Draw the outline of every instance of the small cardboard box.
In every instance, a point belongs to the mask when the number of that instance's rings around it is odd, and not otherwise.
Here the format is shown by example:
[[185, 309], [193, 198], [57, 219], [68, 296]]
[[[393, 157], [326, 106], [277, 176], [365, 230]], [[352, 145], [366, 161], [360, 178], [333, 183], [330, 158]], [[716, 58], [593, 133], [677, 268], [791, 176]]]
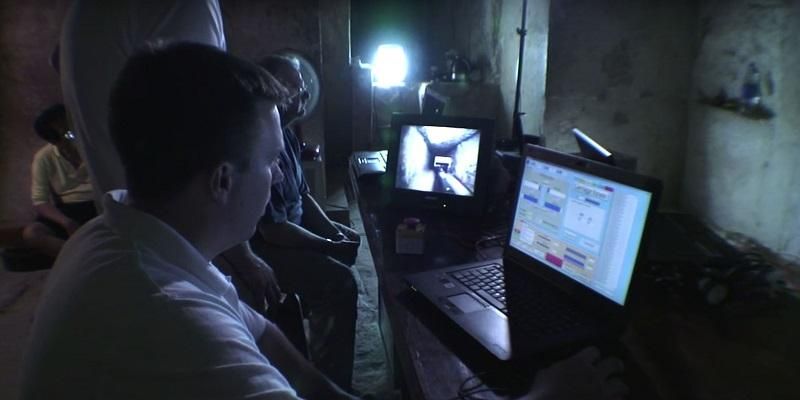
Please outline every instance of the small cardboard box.
[[414, 219], [406, 219], [403, 223], [399, 224], [396, 229], [396, 246], [395, 250], [397, 254], [424, 254], [424, 243], [425, 225]]

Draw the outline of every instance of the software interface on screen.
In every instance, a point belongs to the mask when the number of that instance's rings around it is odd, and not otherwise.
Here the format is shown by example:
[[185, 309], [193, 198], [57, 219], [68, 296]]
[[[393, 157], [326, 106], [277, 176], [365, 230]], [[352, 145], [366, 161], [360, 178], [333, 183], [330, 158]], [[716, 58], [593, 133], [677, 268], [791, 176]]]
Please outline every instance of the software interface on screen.
[[480, 131], [476, 129], [454, 127], [436, 126], [405, 125], [401, 127], [399, 140], [397, 169], [395, 183], [395, 188], [427, 192], [451, 194], [461, 196], [474, 196], [480, 141]]
[[622, 306], [625, 302], [651, 198], [651, 193], [632, 187], [533, 159], [527, 157], [511, 234], [510, 245]]

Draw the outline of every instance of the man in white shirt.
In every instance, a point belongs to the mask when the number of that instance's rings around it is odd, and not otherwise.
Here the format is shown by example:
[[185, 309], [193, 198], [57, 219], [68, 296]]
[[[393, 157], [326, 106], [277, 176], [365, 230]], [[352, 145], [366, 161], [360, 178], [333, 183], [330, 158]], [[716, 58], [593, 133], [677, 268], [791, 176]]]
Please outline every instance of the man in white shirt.
[[253, 64], [206, 45], [183, 43], [147, 50], [131, 58], [122, 71], [110, 98], [110, 130], [124, 166], [129, 190], [112, 192], [104, 197], [105, 214], [82, 227], [64, 247], [46, 287], [33, 328], [32, 339], [25, 363], [22, 393], [24, 399], [231, 399], [352, 398], [317, 371], [298, 353], [276, 327], [240, 301], [229, 279], [218, 271], [210, 261], [221, 252], [251, 237], [268, 201], [271, 183], [283, 179], [276, 161], [283, 146], [277, 105], [286, 94], [270, 75]]

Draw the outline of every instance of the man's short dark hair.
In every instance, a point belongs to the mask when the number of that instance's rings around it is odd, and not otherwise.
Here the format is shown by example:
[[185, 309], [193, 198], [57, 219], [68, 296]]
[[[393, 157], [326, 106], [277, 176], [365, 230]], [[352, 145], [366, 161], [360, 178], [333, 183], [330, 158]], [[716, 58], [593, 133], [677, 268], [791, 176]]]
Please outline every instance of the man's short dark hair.
[[[263, 57], [257, 61], [258, 65], [277, 78], [283, 76], [284, 73], [289, 73], [299, 68], [299, 62], [296, 58], [274, 53]], [[285, 107], [289, 105], [291, 99], [287, 97], [280, 103], [276, 104], [282, 116], [284, 115]], [[289, 92], [293, 89], [288, 88], [283, 80], [278, 79], [278, 81], [287, 92]], [[281, 121], [282, 124], [286, 124], [291, 121]]]
[[257, 64], [275, 76], [278, 72], [284, 69], [292, 70], [299, 67], [298, 60], [279, 54], [270, 54], [260, 59]]
[[52, 127], [53, 123], [59, 120], [63, 120], [66, 124], [66, 113], [65, 106], [59, 103], [51, 106], [41, 112], [34, 121], [34, 129], [39, 137], [50, 143], [57, 143], [62, 138], [64, 133], [57, 130]]
[[256, 65], [211, 46], [192, 43], [178, 43], [165, 46], [152, 46], [132, 56], [121, 71], [111, 94], [109, 115], [110, 133], [124, 166], [129, 190], [134, 197], [154, 199], [168, 198], [183, 187], [198, 173], [208, 170], [225, 161], [231, 162], [238, 168], [246, 168], [249, 164], [248, 154], [256, 139], [252, 127], [258, 115], [260, 102], [279, 103], [286, 97], [286, 91], [270, 74]]

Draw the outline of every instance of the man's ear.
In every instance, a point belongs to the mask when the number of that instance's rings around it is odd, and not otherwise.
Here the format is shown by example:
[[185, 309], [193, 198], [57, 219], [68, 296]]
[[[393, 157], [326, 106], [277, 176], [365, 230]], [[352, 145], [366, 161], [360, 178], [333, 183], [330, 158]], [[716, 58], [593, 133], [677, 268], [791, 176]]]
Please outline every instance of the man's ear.
[[233, 189], [234, 181], [234, 166], [228, 162], [222, 162], [215, 167], [212, 171], [209, 182], [211, 194], [214, 201], [222, 204], [227, 203]]

